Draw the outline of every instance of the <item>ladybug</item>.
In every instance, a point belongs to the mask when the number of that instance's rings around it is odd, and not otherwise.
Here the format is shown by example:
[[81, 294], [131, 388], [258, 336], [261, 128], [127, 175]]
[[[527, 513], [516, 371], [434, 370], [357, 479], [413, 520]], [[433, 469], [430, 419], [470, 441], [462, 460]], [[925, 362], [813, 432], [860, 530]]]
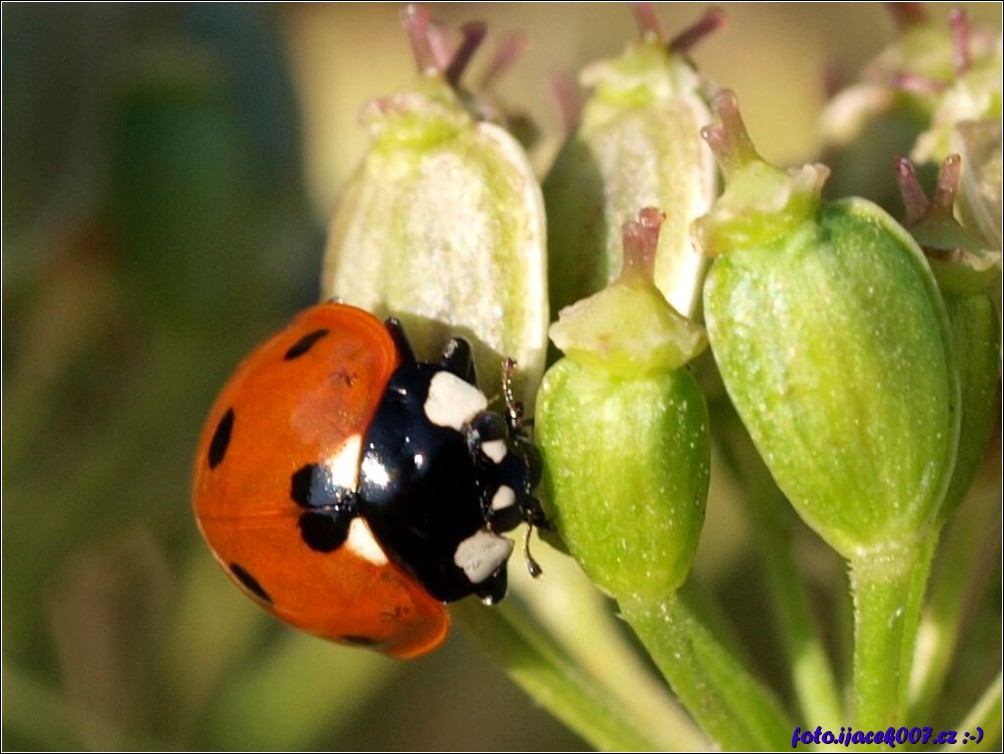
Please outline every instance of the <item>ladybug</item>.
[[[542, 525], [545, 517], [532, 492], [540, 477], [539, 455], [522, 426], [522, 406], [512, 398], [510, 360], [504, 371], [505, 412], [494, 413], [477, 385], [470, 344], [459, 338], [450, 339], [437, 363], [418, 362], [398, 320], [381, 321], [362, 310], [332, 300], [303, 311], [287, 328], [257, 348], [237, 369], [210, 411], [197, 451], [193, 498], [198, 525], [217, 560], [246, 593], [279, 618], [304, 630], [338, 642], [369, 647], [402, 658], [430, 652], [445, 639], [450, 623], [445, 603], [474, 594], [490, 605], [506, 593], [506, 564], [515, 544], [500, 535], [523, 523]], [[535, 576], [540, 571], [527, 552], [527, 565]]]

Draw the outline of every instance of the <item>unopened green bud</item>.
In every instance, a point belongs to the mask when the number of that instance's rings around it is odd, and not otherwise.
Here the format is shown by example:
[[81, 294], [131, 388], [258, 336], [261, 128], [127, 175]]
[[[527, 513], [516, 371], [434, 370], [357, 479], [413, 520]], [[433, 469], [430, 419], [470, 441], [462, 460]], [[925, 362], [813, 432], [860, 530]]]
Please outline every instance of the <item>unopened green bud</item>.
[[549, 514], [566, 547], [598, 587], [618, 599], [660, 599], [670, 596], [684, 582], [692, 564], [702, 526], [709, 480], [710, 447], [707, 411], [700, 389], [685, 364], [705, 347], [703, 331], [679, 315], [666, 303], [651, 280], [651, 263], [658, 241], [659, 213], [645, 209], [638, 220], [625, 225], [625, 272], [608, 288], [562, 312], [561, 320], [552, 327], [552, 337], [568, 356], [548, 369], [536, 404], [535, 437], [543, 455]]
[[906, 225], [927, 256], [939, 285], [951, 324], [955, 358], [958, 366], [961, 397], [961, 420], [958, 452], [951, 483], [939, 515], [939, 521], [945, 522], [965, 497], [984, 459], [995, 419], [1000, 414], [995, 400], [999, 368], [1000, 326], [990, 291], [1000, 289], [1001, 269], [1001, 252], [982, 248], [979, 238], [960, 225], [953, 213], [960, 177], [960, 158], [953, 154], [943, 161], [935, 194], [929, 203], [910, 161], [898, 160], [897, 172], [907, 211]]
[[[459, 74], [455, 65], [438, 66], [427, 36], [429, 19], [422, 8], [409, 7], [406, 21], [422, 71], [412, 88], [366, 105], [363, 115], [373, 137], [373, 146], [344, 192], [331, 223], [322, 282], [323, 295], [336, 296], [379, 315], [400, 317], [419, 353], [434, 353], [450, 335], [461, 335], [471, 340], [486, 393], [499, 392], [501, 357], [514, 357], [525, 383], [525, 399], [530, 399], [543, 371], [548, 317], [546, 282], [546, 230], [540, 189], [522, 147], [502, 127], [476, 119], [454, 87]], [[470, 47], [463, 45], [456, 55], [470, 57]]]
[[710, 120], [709, 110], [700, 95], [701, 81], [684, 53], [693, 40], [721, 23], [721, 14], [713, 11], [669, 46], [661, 40], [648, 8], [640, 11], [643, 38], [631, 44], [620, 58], [595, 63], [581, 72], [581, 84], [594, 89], [584, 108], [579, 126], [560, 152], [543, 185], [549, 221], [550, 291], [553, 313], [601, 289], [620, 274], [622, 263], [621, 228], [641, 207], [658, 206], [666, 211], [655, 261], [654, 283], [678, 311], [691, 316], [699, 302], [700, 280], [706, 263], [694, 249], [688, 235], [690, 222], [708, 209], [716, 191], [714, 159], [698, 137], [699, 128]]
[[879, 207], [858, 198], [824, 204], [805, 171], [793, 171], [787, 187], [773, 171], [757, 193], [751, 181], [766, 170], [754, 151], [745, 147], [738, 159], [733, 144], [749, 144], [734, 94], [724, 91], [714, 101], [720, 123], [705, 133], [726, 172], [727, 188], [713, 211], [697, 226], [698, 238], [714, 241], [708, 251], [716, 254], [703, 291], [709, 341], [729, 395], [774, 478], [803, 519], [845, 558], [914, 544], [933, 523], [950, 480], [957, 446], [959, 390], [948, 320], [931, 272], [913, 238]]

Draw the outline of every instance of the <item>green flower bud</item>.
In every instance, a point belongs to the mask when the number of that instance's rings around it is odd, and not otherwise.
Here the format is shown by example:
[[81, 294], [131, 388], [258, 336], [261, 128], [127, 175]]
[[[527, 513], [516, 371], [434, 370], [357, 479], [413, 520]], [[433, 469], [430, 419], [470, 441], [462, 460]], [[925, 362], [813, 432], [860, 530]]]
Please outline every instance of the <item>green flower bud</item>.
[[721, 123], [704, 131], [726, 174], [727, 190], [695, 230], [706, 253], [715, 255], [703, 292], [709, 339], [727, 391], [774, 478], [803, 519], [845, 558], [912, 545], [933, 523], [950, 480], [958, 439], [959, 389], [948, 320], [931, 272], [914, 240], [879, 207], [858, 198], [823, 204], [819, 189], [827, 171], [819, 165], [787, 173], [763, 164], [748, 139], [733, 92], [722, 92], [714, 103]]
[[684, 364], [705, 347], [703, 330], [680, 316], [666, 303], [651, 280], [651, 265], [658, 242], [659, 212], [644, 209], [638, 221], [625, 224], [625, 268], [620, 278], [601, 292], [563, 311], [559, 322], [551, 327], [553, 341], [569, 355], [548, 369], [536, 404], [535, 433], [544, 461], [544, 482], [549, 502], [548, 513], [567, 548], [598, 587], [618, 599], [661, 599], [672, 595], [690, 571], [703, 522], [709, 479], [710, 446], [707, 411], [699, 386]]
[[640, 13], [643, 37], [630, 45], [619, 59], [598, 62], [586, 68], [580, 76], [581, 84], [594, 89], [583, 110], [578, 129], [564, 145], [543, 184], [550, 229], [549, 251], [551, 268], [550, 291], [553, 313], [600, 289], [620, 274], [622, 263], [621, 229], [625, 222], [633, 218], [639, 207], [656, 206], [667, 209], [655, 262], [655, 284], [669, 302], [679, 311], [692, 316], [699, 301], [699, 287], [705, 264], [689, 239], [689, 223], [708, 209], [716, 191], [716, 175], [713, 158], [698, 136], [699, 128], [710, 120], [709, 110], [699, 94], [701, 80], [684, 54], [686, 46], [721, 22], [721, 15], [714, 11], [668, 46], [660, 39], [652, 16], [644, 11]]
[[989, 291], [1000, 287], [1001, 271], [1001, 252], [982, 249], [980, 240], [956, 221], [953, 213], [960, 177], [960, 157], [951, 154], [943, 163], [934, 197], [928, 203], [912, 165], [905, 159], [897, 163], [898, 176], [907, 211], [906, 225], [927, 256], [940, 287], [951, 325], [954, 351], [959, 372], [961, 399], [961, 420], [958, 452], [950, 486], [939, 514], [939, 521], [945, 522], [964, 499], [984, 459], [995, 419], [1000, 414], [995, 400], [998, 382], [1000, 330], [996, 309]]
[[[964, 9], [949, 10], [949, 24], [931, 16], [917, 3], [887, 3], [900, 31], [889, 45], [864, 68], [859, 81], [837, 93], [826, 107], [820, 124], [827, 149], [824, 160], [834, 167], [835, 178], [827, 192], [837, 197], [866, 188], [869, 197], [895, 212], [900, 212], [899, 197], [888, 179], [887, 166], [892, 157], [912, 151], [917, 162], [939, 161], [950, 152], [963, 152], [964, 130], [977, 123], [1001, 120], [1001, 41], [987, 28], [971, 28]], [[1000, 129], [995, 140], [999, 181]], [[976, 167], [983, 163], [967, 157], [966, 164]], [[999, 189], [996, 201], [987, 205], [990, 210], [1000, 205]]]
[[[546, 287], [545, 226], [542, 198], [532, 169], [521, 146], [502, 127], [476, 119], [452, 84], [460, 77], [455, 64], [438, 65], [428, 37], [428, 19], [423, 9], [411, 7], [407, 22], [422, 73], [411, 89], [367, 104], [362, 116], [372, 135], [373, 146], [345, 190], [330, 225], [322, 284], [323, 295], [336, 296], [381, 316], [399, 316], [419, 353], [436, 351], [450, 334], [471, 339], [485, 392], [499, 392], [501, 357], [513, 357], [519, 365], [529, 400], [543, 370], [548, 312]], [[464, 43], [457, 55], [465, 60], [473, 50]]]

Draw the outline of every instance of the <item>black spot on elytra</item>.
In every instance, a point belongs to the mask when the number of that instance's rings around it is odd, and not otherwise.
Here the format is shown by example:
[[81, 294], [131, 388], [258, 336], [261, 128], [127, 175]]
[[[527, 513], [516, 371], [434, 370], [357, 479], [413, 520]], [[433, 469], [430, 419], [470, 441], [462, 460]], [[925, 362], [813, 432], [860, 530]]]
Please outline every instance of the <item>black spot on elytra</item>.
[[335, 483], [328, 467], [320, 464], [308, 464], [292, 474], [290, 496], [301, 507], [313, 509], [326, 508], [335, 508], [349, 510], [354, 507], [354, 495], [352, 491]]
[[320, 464], [307, 464], [291, 475], [290, 496], [298, 505], [309, 510], [300, 516], [299, 523], [302, 539], [312, 550], [325, 553], [334, 551], [345, 542], [351, 521], [357, 511], [356, 493], [335, 483], [327, 466]]
[[258, 598], [267, 603], [272, 604], [272, 601], [269, 595], [256, 579], [245, 569], [237, 563], [230, 563], [229, 568], [234, 577], [247, 589]]
[[292, 360], [306, 353], [318, 340], [330, 333], [329, 329], [318, 329], [302, 337], [292, 346], [287, 351], [284, 356], [284, 360]]
[[301, 515], [298, 522], [303, 541], [315, 552], [328, 553], [335, 551], [346, 541], [352, 516], [349, 512], [337, 510], [322, 512], [309, 512]]
[[208, 461], [210, 469], [214, 469], [223, 461], [230, 442], [235, 417], [233, 408], [229, 408], [217, 425], [210, 443], [208, 454]]

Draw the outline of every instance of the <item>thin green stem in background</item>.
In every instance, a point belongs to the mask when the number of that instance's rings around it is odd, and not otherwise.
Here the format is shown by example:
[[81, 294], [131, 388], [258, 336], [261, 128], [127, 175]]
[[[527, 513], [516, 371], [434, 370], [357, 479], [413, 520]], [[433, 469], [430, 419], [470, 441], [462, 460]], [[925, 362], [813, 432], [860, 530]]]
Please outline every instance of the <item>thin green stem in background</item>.
[[920, 625], [921, 615], [930, 575], [940, 539], [940, 529], [925, 537], [918, 543], [915, 557], [918, 565], [913, 569], [913, 575], [904, 602], [904, 631], [902, 641], [898, 698], [900, 707], [901, 719], [906, 720], [911, 681]]
[[744, 508], [751, 520], [750, 528], [756, 542], [757, 551], [764, 568], [771, 602], [771, 620], [780, 637], [801, 715], [819, 725], [838, 725], [843, 718], [842, 706], [834, 672], [807, 599], [806, 586], [792, 549], [791, 528], [784, 515], [788, 503], [774, 482], [731, 406], [720, 404], [716, 417], [722, 441], [718, 443], [719, 451], [747, 494]]
[[1000, 670], [997, 675], [963, 721], [956, 726], [958, 737], [956, 744], [943, 747], [941, 751], [958, 751], [958, 741], [962, 741], [966, 733], [971, 738], [978, 737], [977, 728], [981, 728], [983, 733], [982, 739], [976, 749], [981, 750], [999, 750], [1002, 731], [1002, 715], [1004, 715], [1004, 681]]
[[625, 600], [620, 603], [622, 614], [638, 635], [680, 699], [708, 735], [722, 748], [728, 750], [776, 750], [789, 743], [794, 727], [771, 692], [749, 675], [745, 667], [712, 634], [693, 608], [686, 585], [679, 594], [662, 601]]
[[640, 729], [630, 712], [609, 695], [596, 688], [578, 665], [569, 659], [558, 645], [512, 599], [492, 609], [487, 609], [473, 600], [464, 600], [450, 608], [455, 622], [467, 629], [467, 634], [505, 668], [510, 677], [536, 701], [591, 744], [601, 750], [637, 750], [644, 751], [682, 748], [678, 742], [669, 742]]
[[546, 546], [535, 547], [534, 554], [543, 570], [546, 590], [523, 569], [510, 569], [510, 586], [550, 636], [559, 644], [570, 659], [578, 664], [591, 681], [628, 708], [640, 729], [663, 741], [666, 747], [678, 747], [682, 750], [698, 750], [708, 745], [707, 740], [675, 699], [663, 679], [654, 673], [650, 663], [638, 652], [637, 644], [629, 640], [627, 627], [613, 614], [611, 601], [603, 596], [572, 558]]
[[772, 600], [772, 614], [791, 664], [791, 677], [801, 713], [808, 719], [823, 725], [836, 725], [842, 718], [842, 707], [832, 667], [811, 612], [806, 596], [805, 585], [791, 549], [790, 537], [781, 519], [779, 506], [787, 504], [779, 494], [774, 498], [762, 497], [751, 505], [758, 523], [757, 538], [762, 560], [765, 566]]
[[938, 562], [943, 566], [934, 570], [927, 606], [922, 615], [908, 697], [911, 719], [921, 720], [928, 717], [944, 685], [962, 628], [970, 612], [969, 608], [987, 586], [987, 572], [996, 559], [1000, 546], [1000, 493], [998, 485], [987, 485], [984, 489], [978, 486], [969, 500], [960, 507], [945, 530]]
[[146, 732], [128, 731], [103, 715], [102, 711], [90, 709], [68, 697], [64, 690], [41, 682], [34, 674], [5, 665], [2, 672], [3, 700], [3, 724], [5, 732], [26, 741], [33, 741], [40, 749], [127, 750], [143, 750], [152, 751], [173, 749], [176, 745], [151, 737]]
[[858, 554], [850, 563], [851, 581], [855, 612], [854, 705], [854, 722], [856, 728], [876, 730], [903, 722], [905, 702], [903, 696], [912, 660], [911, 637], [915, 636], [919, 612], [915, 607], [918, 585], [926, 582], [934, 547], [927, 541]]

